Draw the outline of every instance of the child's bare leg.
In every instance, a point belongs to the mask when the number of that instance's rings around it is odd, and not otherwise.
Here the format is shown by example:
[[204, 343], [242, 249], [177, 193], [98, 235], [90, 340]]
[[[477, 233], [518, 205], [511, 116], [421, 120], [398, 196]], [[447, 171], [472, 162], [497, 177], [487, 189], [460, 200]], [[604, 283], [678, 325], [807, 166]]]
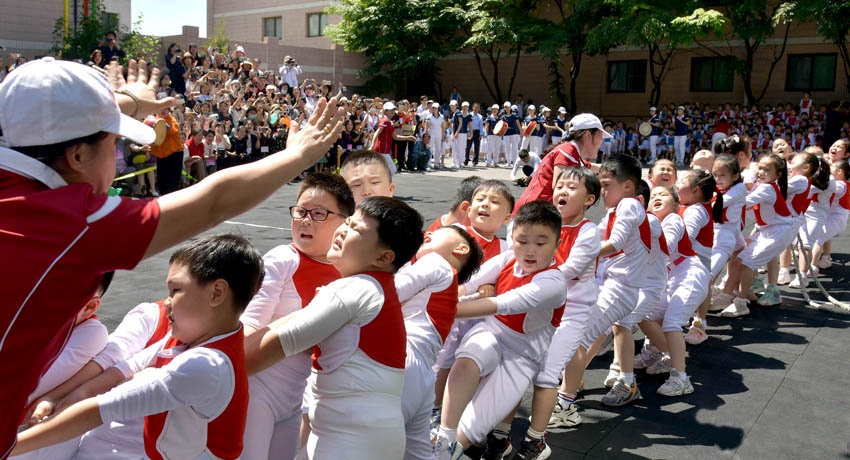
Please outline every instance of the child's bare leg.
[[780, 255], [779, 258], [779, 265], [783, 268], [789, 269], [791, 264], [792, 257], [790, 247], [786, 247]]
[[671, 364], [673, 368], [680, 372], [685, 372], [685, 364], [686, 346], [683, 333], [679, 331], [672, 331], [665, 333], [667, 343], [669, 348], [669, 352], [671, 360]]
[[659, 352], [665, 353], [669, 353], [669, 348], [666, 341], [666, 337], [662, 330], [661, 326], [657, 321], [645, 320], [639, 323], [640, 330], [642, 330], [646, 337], [650, 339], [651, 344], [657, 348]]
[[812, 252], [811, 263], [814, 265], [819, 264], [820, 260], [825, 253], [824, 247], [827, 243], [823, 246], [819, 244], [815, 244]]
[[629, 328], [623, 327], [615, 324], [613, 328], [614, 332], [614, 342], [615, 356], [619, 356], [619, 365], [621, 373], [634, 374], [634, 360], [635, 350], [633, 334]]
[[[532, 405], [531, 423], [530, 425], [532, 429], [538, 432], [545, 432], [550, 418], [554, 410], [558, 396], [558, 390], [554, 388], [542, 388], [534, 385]], [[510, 419], [506, 419], [508, 424], [512, 421], [514, 414], [511, 414]]]
[[559, 391], [562, 393], [572, 395], [576, 395], [577, 392], [583, 378], [583, 374], [585, 370], [587, 361], [586, 357], [589, 353], [583, 346], [579, 346], [570, 362], [567, 364]]
[[767, 274], [768, 284], [772, 285], [776, 285], [778, 281], [778, 275], [781, 262], [776, 261], [778, 260], [774, 259], [767, 264]]
[[739, 288], [741, 283], [741, 271], [745, 268], [738, 257], [732, 257], [728, 263], [728, 275], [726, 284], [723, 289], [723, 292], [727, 294], [732, 294], [734, 290]]
[[826, 257], [831, 257], [831, 241], [826, 241], [828, 242], [825, 242], [822, 249], [823, 249], [823, 255], [828, 256]]
[[456, 430], [459, 424], [459, 421], [464, 410], [471, 400], [475, 392], [480, 381], [480, 370], [476, 363], [471, 359], [467, 358], [457, 358], [448, 376], [447, 386], [447, 390], [444, 394], [441, 422], [441, 426], [449, 429]]
[[310, 421], [309, 415], [305, 413], [306, 414], [302, 414], [302, 418], [300, 430], [300, 448], [303, 449], [306, 447], [307, 441], [311, 432]]
[[752, 286], [754, 279], [754, 271], [748, 267], [741, 264], [740, 274], [739, 293], [739, 297], [750, 300], [756, 300], [756, 297], [752, 290]]
[[451, 368], [440, 368], [436, 374], [435, 391], [435, 407], [442, 407], [443, 400], [446, 386]]

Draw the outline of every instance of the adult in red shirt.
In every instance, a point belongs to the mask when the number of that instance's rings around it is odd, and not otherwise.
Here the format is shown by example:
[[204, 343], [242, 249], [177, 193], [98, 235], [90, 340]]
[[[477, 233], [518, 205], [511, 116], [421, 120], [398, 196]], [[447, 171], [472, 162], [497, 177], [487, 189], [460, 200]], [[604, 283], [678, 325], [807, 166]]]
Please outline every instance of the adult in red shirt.
[[614, 137], [604, 129], [599, 118], [592, 114], [584, 113], [574, 116], [569, 123], [569, 129], [563, 142], [549, 152], [541, 161], [528, 186], [515, 205], [514, 212], [526, 203], [537, 200], [552, 201], [553, 191], [556, 179], [564, 169], [576, 166], [594, 167], [588, 160], [596, 157], [603, 140]]
[[155, 69], [148, 80], [146, 63], [131, 61], [126, 83], [117, 63], [108, 67], [109, 78], [85, 65], [46, 58], [19, 67], [0, 84], [0, 205], [0, 306], [0, 390], [5, 406], [0, 421], [0, 459], [5, 459], [14, 444], [17, 427], [22, 420], [27, 400], [43, 372], [61, 350], [71, 330], [75, 316], [94, 293], [104, 273], [133, 267], [139, 262], [256, 205], [323, 155], [341, 132], [343, 112], [336, 108], [336, 100], [320, 101], [315, 113], [301, 130], [290, 134], [287, 151], [251, 164], [226, 170], [194, 186], [155, 200], [136, 200], [106, 195], [115, 176], [114, 149], [120, 135], [144, 144], [153, 142], [154, 131], [120, 111], [143, 117], [175, 102], [171, 99], [155, 101], [160, 72]]
[[206, 168], [204, 156], [205, 148], [203, 141], [203, 134], [200, 129], [194, 128], [190, 137], [185, 143], [189, 153], [189, 158], [185, 161], [185, 165], [188, 172], [193, 178], [199, 181], [205, 178], [206, 174]]
[[416, 141], [416, 136], [407, 136], [399, 134], [395, 131], [391, 120], [394, 116], [397, 108], [392, 102], [388, 101], [383, 104], [384, 114], [378, 125], [374, 135], [373, 150], [383, 155], [388, 164], [390, 170], [394, 174], [397, 170], [396, 166], [393, 161], [392, 152], [393, 140], [400, 141]]

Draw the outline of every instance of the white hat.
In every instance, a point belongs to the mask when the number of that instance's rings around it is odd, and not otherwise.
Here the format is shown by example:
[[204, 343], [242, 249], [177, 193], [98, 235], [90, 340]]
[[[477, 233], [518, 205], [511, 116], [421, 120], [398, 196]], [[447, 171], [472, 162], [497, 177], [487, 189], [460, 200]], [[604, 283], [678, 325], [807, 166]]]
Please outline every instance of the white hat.
[[516, 105], [511, 105], [511, 110], [513, 111], [517, 111], [518, 109]]
[[455, 106], [457, 105], [457, 101], [455, 100], [451, 100], [449, 104], [449, 105], [453, 105]]
[[396, 106], [390, 101], [388, 101], [383, 104], [383, 110], [387, 111], [388, 110], [396, 110]]
[[561, 113], [566, 114], [567, 112], [565, 108], [565, 107], [561, 106], [563, 107], [559, 107], [558, 112]]
[[121, 112], [107, 77], [91, 67], [69, 61], [54, 60], [51, 56], [28, 62], [9, 74], [0, 86], [0, 128], [3, 134], [1, 143], [13, 147], [51, 145], [103, 132], [118, 134], [141, 144], [152, 144], [156, 137], [153, 129]]
[[431, 107], [434, 108], [439, 108], [440, 106], [440, 104], [436, 102], [435, 102], [431, 104]]
[[681, 105], [677, 107], [677, 110], [685, 110], [685, 107], [682, 105]]
[[469, 107], [469, 105], [470, 105], [468, 101], [464, 101], [463, 103], [462, 101], [461, 107]]
[[490, 110], [492, 111], [493, 110], [499, 110], [499, 108], [498, 104], [493, 104], [495, 105], [491, 106]]
[[649, 111], [657, 111], [657, 108], [654, 106], [653, 106], [649, 108]]
[[272, 84], [268, 84], [265, 89], [268, 90], [274, 90], [276, 92], [278, 88], [274, 85]]
[[502, 105], [505, 107], [511, 107], [511, 103], [508, 101], [507, 101]]
[[543, 106], [542, 105], [541, 112], [548, 112], [552, 110], [549, 107]]
[[527, 110], [536, 110], [536, 107], [532, 104], [527, 107]]
[[582, 113], [574, 116], [570, 121], [570, 126], [569, 131], [574, 132], [578, 130], [582, 130], [595, 128], [601, 130], [604, 138], [612, 138], [613, 136], [604, 129], [602, 124], [598, 117], [589, 113]]

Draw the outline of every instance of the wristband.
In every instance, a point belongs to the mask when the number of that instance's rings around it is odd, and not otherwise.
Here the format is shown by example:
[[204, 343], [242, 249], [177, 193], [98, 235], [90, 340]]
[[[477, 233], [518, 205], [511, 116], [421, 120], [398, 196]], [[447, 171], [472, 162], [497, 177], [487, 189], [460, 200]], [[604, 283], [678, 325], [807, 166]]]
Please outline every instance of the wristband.
[[128, 90], [122, 89], [115, 92], [118, 94], [122, 94], [131, 98], [135, 104], [134, 110], [130, 117], [135, 118], [138, 113], [140, 104], [139, 105], [139, 100], [137, 96]]

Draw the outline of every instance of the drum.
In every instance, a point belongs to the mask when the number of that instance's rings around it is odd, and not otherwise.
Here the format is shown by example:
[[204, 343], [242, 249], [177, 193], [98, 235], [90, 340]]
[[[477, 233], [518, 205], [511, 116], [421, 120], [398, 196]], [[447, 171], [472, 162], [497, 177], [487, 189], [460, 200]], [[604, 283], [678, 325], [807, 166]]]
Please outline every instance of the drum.
[[523, 136], [531, 136], [537, 126], [537, 122], [535, 121], [531, 121], [523, 131]]
[[502, 120], [500, 120], [494, 126], [492, 134], [498, 136], [503, 136], [506, 132], [508, 128], [508, 126], [506, 122]]
[[652, 132], [652, 125], [648, 122], [642, 122], [639, 126], [639, 130], [638, 128], [639, 133], [643, 136], [649, 136]]
[[144, 123], [155, 130], [155, 139], [152, 145], [160, 146], [164, 142], [166, 135], [167, 130], [166, 121], [161, 118], [157, 118], [153, 116], [149, 116], [145, 118]]

